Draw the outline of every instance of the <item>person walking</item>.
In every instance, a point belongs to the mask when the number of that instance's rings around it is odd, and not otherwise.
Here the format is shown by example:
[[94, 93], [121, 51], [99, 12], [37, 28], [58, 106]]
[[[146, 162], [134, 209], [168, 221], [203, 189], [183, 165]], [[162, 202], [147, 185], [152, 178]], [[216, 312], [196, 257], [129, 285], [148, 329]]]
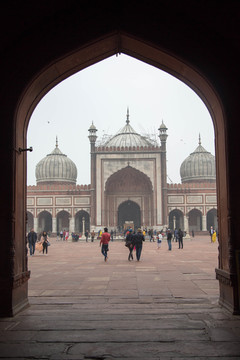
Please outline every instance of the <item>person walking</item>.
[[159, 250], [161, 247], [161, 245], [163, 237], [160, 231], [159, 233], [158, 231], [157, 236], [157, 249]]
[[179, 245], [179, 249], [182, 248], [183, 250], [183, 233], [181, 229], [179, 227], [178, 234], [178, 239]]
[[172, 233], [170, 229], [167, 230], [167, 235], [168, 249], [170, 252], [172, 249]]
[[44, 253], [45, 251], [47, 255], [48, 252], [49, 240], [49, 239], [46, 231], [43, 231], [41, 239], [41, 242], [43, 246], [43, 255]]
[[134, 247], [134, 237], [132, 231], [132, 229], [129, 229], [129, 231], [126, 237], [126, 241], [125, 246], [127, 246], [129, 250], [128, 262], [129, 261], [133, 260], [133, 254], [132, 254]]
[[86, 242], [88, 242], [89, 233], [87, 229], [85, 232]]
[[100, 248], [102, 244], [102, 248], [101, 251], [104, 257], [104, 261], [106, 262], [108, 258], [107, 254], [109, 250], [108, 245], [108, 244], [110, 240], [110, 234], [108, 232], [108, 228], [104, 228], [104, 232], [102, 234], [100, 242]]
[[35, 251], [35, 246], [37, 239], [37, 233], [33, 231], [35, 230], [32, 228], [30, 232], [29, 232], [27, 236], [29, 247], [30, 252], [30, 256], [34, 255]]
[[95, 231], [93, 229], [91, 232], [91, 242], [94, 242], [95, 235]]
[[145, 241], [145, 237], [143, 236], [141, 228], [140, 228], [136, 231], [138, 232], [134, 235], [133, 240], [135, 245], [136, 251], [136, 255], [137, 261], [139, 261], [141, 256], [143, 241]]
[[215, 230], [213, 230], [212, 241], [212, 243], [215, 243], [217, 236], [217, 234]]
[[113, 237], [114, 233], [112, 229], [110, 234], [111, 236], [111, 241], [113, 241]]

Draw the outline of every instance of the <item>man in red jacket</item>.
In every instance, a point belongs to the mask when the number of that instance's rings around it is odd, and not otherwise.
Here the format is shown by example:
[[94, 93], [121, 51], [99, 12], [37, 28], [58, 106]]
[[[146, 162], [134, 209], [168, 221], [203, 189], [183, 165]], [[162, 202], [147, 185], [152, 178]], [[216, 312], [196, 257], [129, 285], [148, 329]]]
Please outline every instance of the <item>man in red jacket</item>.
[[109, 249], [108, 248], [108, 244], [110, 240], [110, 234], [108, 232], [108, 228], [104, 228], [104, 231], [101, 237], [100, 243], [100, 247], [102, 244], [102, 250], [101, 250], [104, 257], [104, 261], [107, 261], [107, 253]]

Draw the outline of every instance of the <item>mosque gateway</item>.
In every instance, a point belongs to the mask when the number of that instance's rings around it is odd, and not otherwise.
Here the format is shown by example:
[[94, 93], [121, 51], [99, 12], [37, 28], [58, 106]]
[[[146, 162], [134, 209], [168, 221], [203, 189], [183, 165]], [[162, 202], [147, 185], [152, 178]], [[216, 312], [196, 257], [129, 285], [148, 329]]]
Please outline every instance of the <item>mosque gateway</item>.
[[198, 147], [183, 162], [180, 168], [181, 184], [167, 184], [166, 154], [167, 146], [167, 127], [162, 123], [159, 128], [158, 142], [137, 133], [130, 124], [128, 112], [126, 123], [114, 136], [97, 142], [97, 130], [93, 123], [89, 129], [89, 135], [91, 159], [91, 185], [76, 185], [77, 173], [76, 165], [60, 149], [57, 142], [54, 150], [39, 162], [36, 166], [36, 186], [27, 186], [27, 232], [33, 227], [38, 232], [47, 231], [54, 235], [63, 230], [80, 234], [94, 229], [96, 233], [106, 225], [110, 230], [121, 231], [130, 225], [136, 228], [140, 227], [159, 230], [168, 227], [172, 229], [180, 227], [187, 232], [207, 232], [211, 226], [217, 227], [217, 210], [216, 187], [215, 157], [202, 147], [200, 136]]

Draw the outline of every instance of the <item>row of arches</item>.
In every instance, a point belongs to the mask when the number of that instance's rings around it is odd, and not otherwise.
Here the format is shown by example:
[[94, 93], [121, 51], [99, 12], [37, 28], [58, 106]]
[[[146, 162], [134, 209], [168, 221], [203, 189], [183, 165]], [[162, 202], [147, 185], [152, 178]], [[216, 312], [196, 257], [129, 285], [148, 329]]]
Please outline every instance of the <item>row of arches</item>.
[[[39, 213], [38, 217], [34, 219], [33, 215], [28, 210], [27, 215], [27, 233], [33, 228], [38, 232], [46, 231], [51, 233], [54, 232], [58, 233], [63, 230], [79, 233], [83, 233], [87, 230], [90, 231], [90, 217], [89, 213], [83, 210], [77, 212], [73, 219], [68, 212], [62, 209], [57, 215], [55, 220], [48, 211], [43, 211]], [[119, 205], [118, 212], [118, 228], [120, 229], [124, 228], [124, 224], [127, 222], [133, 223], [135, 228], [142, 227], [140, 226], [145, 225], [141, 223], [141, 211], [139, 205], [132, 201], [128, 200]], [[209, 210], [206, 216], [206, 225], [203, 220], [203, 216], [200, 210], [196, 209], [192, 209], [188, 214], [188, 231], [204, 231], [209, 230], [212, 225], [217, 230], [217, 210], [213, 209]], [[178, 228], [185, 229], [186, 227], [184, 221], [184, 215], [180, 209], [174, 209], [169, 214], [168, 220], [170, 229]]]
[[73, 231], [79, 233], [83, 233], [87, 230], [90, 231], [90, 217], [87, 211], [82, 210], [76, 213], [74, 219], [74, 229], [72, 229], [70, 224], [71, 218], [70, 214], [66, 211], [62, 210], [57, 214], [56, 219], [56, 223], [54, 224], [53, 218], [49, 211], [43, 211], [39, 213], [38, 217], [34, 219], [33, 215], [28, 210], [27, 215], [27, 233], [33, 228], [38, 232], [46, 231], [49, 233], [59, 233], [64, 230], [69, 231]]
[[[209, 232], [211, 225], [215, 229], [219, 228], [218, 227], [217, 216], [217, 210], [214, 208], [207, 212], [206, 216], [204, 217], [201, 211], [197, 209], [193, 209], [189, 212], [187, 217], [188, 219], [188, 230], [189, 232], [196, 231], [204, 231], [208, 230]], [[171, 229], [178, 228], [184, 229], [185, 228], [184, 223], [184, 215], [181, 210], [177, 209], [173, 209], [169, 214], [169, 226]]]

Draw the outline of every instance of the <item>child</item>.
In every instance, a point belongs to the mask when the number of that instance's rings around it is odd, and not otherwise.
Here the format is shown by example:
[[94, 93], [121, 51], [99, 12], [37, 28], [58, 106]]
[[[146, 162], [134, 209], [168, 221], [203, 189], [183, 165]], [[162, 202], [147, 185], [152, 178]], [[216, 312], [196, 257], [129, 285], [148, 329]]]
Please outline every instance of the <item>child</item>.
[[161, 232], [158, 232], [157, 235], [157, 249], [159, 250], [161, 247], [162, 237], [163, 239]]

